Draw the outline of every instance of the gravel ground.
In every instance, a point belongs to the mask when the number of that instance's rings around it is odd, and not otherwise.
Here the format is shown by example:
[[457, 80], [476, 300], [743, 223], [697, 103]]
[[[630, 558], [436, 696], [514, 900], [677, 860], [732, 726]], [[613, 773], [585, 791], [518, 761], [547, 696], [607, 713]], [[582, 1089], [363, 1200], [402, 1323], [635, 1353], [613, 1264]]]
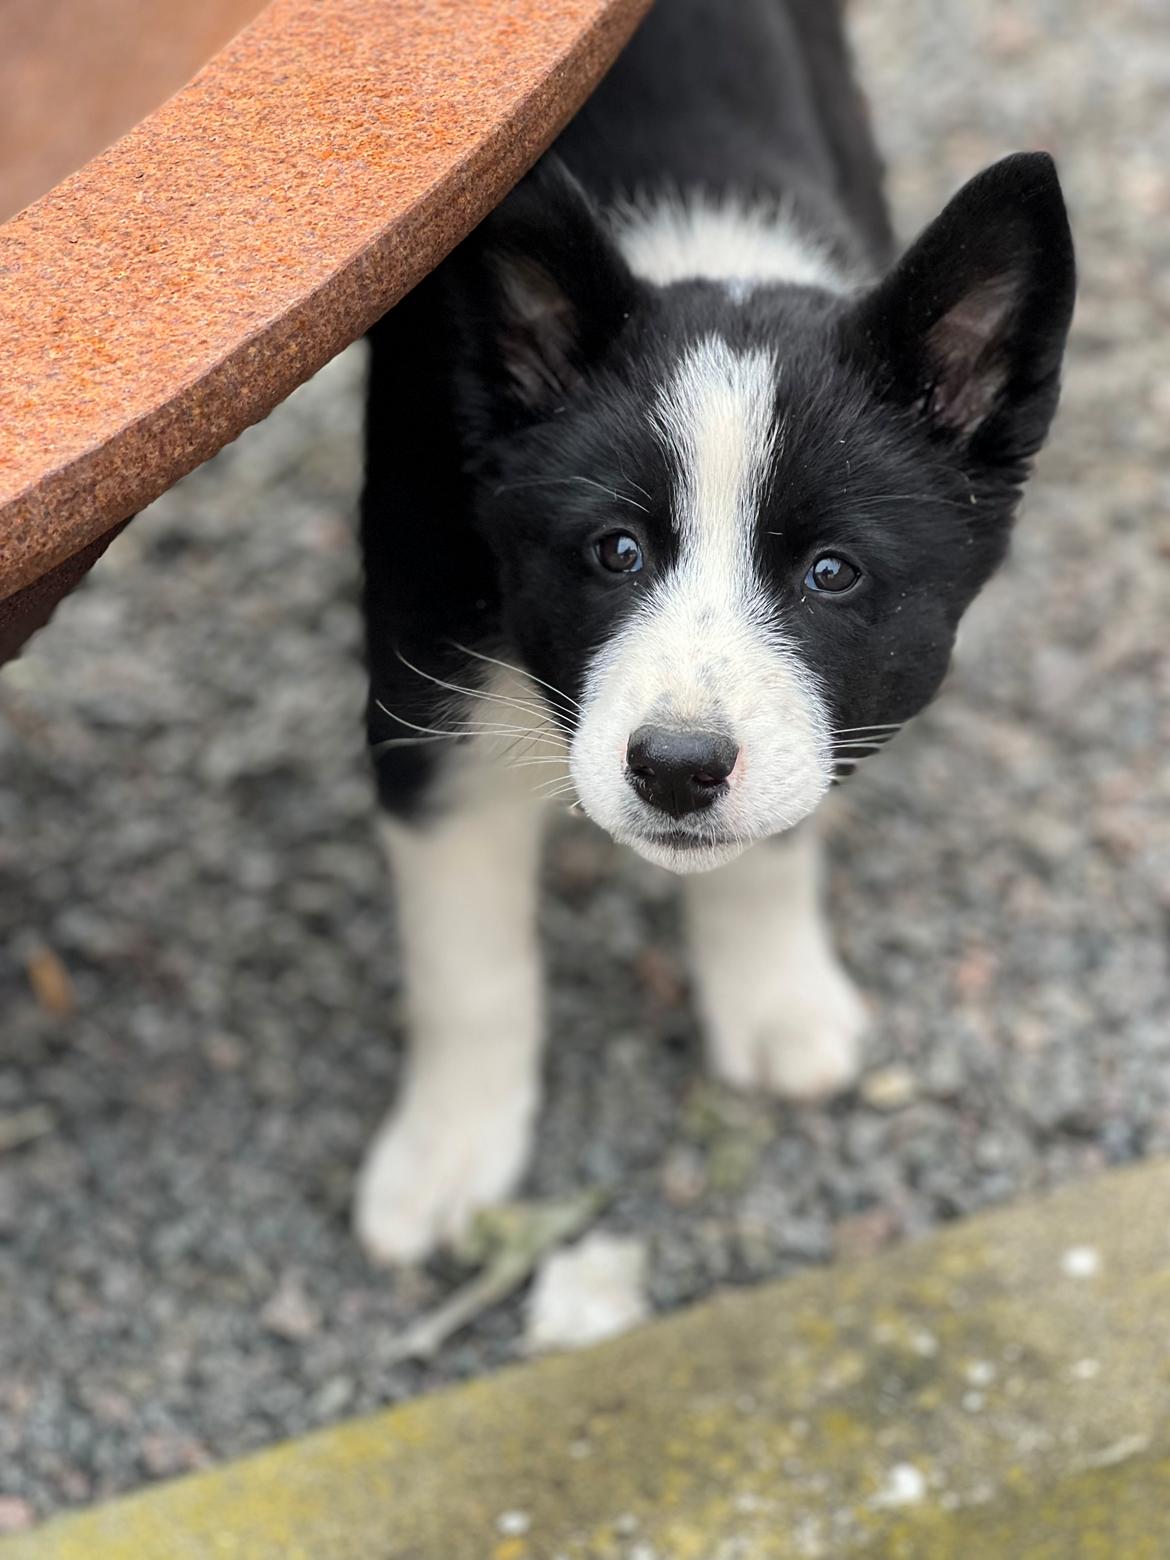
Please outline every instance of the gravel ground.
[[[450, 1261], [394, 1277], [368, 1270], [346, 1228], [356, 1158], [395, 1086], [400, 998], [384, 868], [372, 843], [370, 790], [363, 761], [351, 519], [357, 482], [361, 357], [352, 352], [137, 522], [0, 687], [0, 1528], [211, 1462], [513, 1359], [523, 1325], [518, 1301], [487, 1315], [428, 1368], [390, 1363], [387, 1340], [459, 1276]], [[1079, 238], [1084, 282], [1064, 413], [1031, 497], [1011, 565], [972, 615], [961, 660], [940, 703], [845, 795], [835, 834], [834, 907], [846, 956], [875, 1000], [871, 1075], [858, 1094], [826, 1110], [798, 1110], [722, 1096], [700, 1082], [670, 883], [568, 819], [549, 850], [546, 926], [553, 987], [548, 1106], [531, 1191], [550, 1196], [601, 1183], [616, 1192], [604, 1225], [649, 1242], [653, 1303], [663, 1308], [890, 1240], [1103, 1165], [1170, 1149], [1170, 796], [1165, 755], [1170, 734], [1170, 482], [1170, 32], [1159, 0], [917, 0], [855, 0], [856, 31], [904, 229], [911, 230], [968, 174], [1006, 149], [1046, 144], [1060, 157]]]

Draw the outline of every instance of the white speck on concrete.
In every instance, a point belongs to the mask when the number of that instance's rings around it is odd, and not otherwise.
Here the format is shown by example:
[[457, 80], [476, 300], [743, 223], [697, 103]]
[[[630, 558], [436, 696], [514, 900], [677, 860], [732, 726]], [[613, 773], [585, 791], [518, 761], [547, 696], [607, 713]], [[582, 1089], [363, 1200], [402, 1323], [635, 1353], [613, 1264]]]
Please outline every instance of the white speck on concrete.
[[619, 1536], [630, 1536], [637, 1532], [640, 1522], [636, 1515], [628, 1513], [617, 1518], [614, 1523], [614, 1532]]
[[938, 1340], [931, 1333], [924, 1331], [920, 1331], [915, 1333], [911, 1340], [911, 1346], [915, 1353], [925, 1358], [937, 1356], [939, 1348]]
[[528, 1513], [517, 1510], [502, 1512], [497, 1519], [497, 1529], [503, 1536], [522, 1536], [528, 1533], [531, 1527], [531, 1518]]
[[976, 1391], [971, 1391], [964, 1394], [962, 1401], [962, 1406], [967, 1412], [975, 1413], [981, 1410], [985, 1401], [984, 1394]]
[[749, 1492], [737, 1494], [734, 1501], [734, 1509], [738, 1514], [747, 1515], [757, 1514], [765, 1510], [767, 1503], [759, 1496]]
[[989, 1386], [995, 1378], [996, 1374], [995, 1366], [989, 1361], [983, 1360], [976, 1360], [968, 1363], [965, 1369], [966, 1378], [971, 1386], [980, 1388]]
[[1101, 1368], [1100, 1361], [1092, 1358], [1085, 1358], [1074, 1362], [1069, 1372], [1074, 1380], [1085, 1381], [1092, 1380], [1099, 1375]]
[[795, 1553], [805, 1560], [826, 1560], [832, 1554], [824, 1536], [824, 1524], [818, 1519], [811, 1516], [804, 1516], [797, 1521], [790, 1534]]
[[645, 1320], [649, 1310], [645, 1292], [648, 1261], [645, 1241], [596, 1232], [568, 1250], [555, 1253], [546, 1258], [537, 1276], [528, 1305], [527, 1346], [534, 1351], [580, 1348], [625, 1332]]
[[1095, 1276], [1100, 1270], [1101, 1263], [1100, 1254], [1095, 1248], [1087, 1246], [1075, 1246], [1064, 1250], [1061, 1259], [1061, 1270], [1067, 1276], [1077, 1278], [1089, 1278]]
[[887, 1507], [897, 1507], [919, 1503], [925, 1496], [927, 1489], [926, 1476], [915, 1466], [908, 1463], [900, 1463], [891, 1468], [886, 1484], [875, 1498], [875, 1504]]

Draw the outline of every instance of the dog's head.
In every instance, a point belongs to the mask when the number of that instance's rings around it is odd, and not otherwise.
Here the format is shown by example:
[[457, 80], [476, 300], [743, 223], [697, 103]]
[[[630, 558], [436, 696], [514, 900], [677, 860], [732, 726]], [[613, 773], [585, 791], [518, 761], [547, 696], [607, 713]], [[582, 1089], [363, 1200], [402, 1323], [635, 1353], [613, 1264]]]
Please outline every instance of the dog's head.
[[509, 634], [532, 672], [573, 703], [570, 768], [584, 809], [616, 838], [679, 872], [712, 866], [808, 815], [840, 772], [924, 706], [942, 681], [961, 614], [1003, 556], [1018, 492], [1053, 417], [1074, 292], [1073, 249], [1055, 168], [1046, 154], [1008, 157], [969, 182], [881, 282], [864, 288], [684, 281], [655, 286], [634, 276], [605, 222], [561, 166], [547, 160], [477, 233], [468, 285], [474, 320], [461, 373], [464, 412], [476, 434], [477, 520], [498, 561]]

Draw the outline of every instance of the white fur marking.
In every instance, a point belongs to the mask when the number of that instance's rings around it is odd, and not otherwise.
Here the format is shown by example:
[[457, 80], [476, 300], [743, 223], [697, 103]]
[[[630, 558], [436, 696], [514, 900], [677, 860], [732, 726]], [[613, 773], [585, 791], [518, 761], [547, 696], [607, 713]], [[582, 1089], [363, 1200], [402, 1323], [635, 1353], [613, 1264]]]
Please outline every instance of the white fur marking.
[[801, 285], [837, 292], [848, 292], [853, 285], [824, 245], [800, 227], [790, 203], [754, 204], [733, 193], [718, 197], [700, 190], [680, 195], [665, 195], [624, 204], [613, 211], [617, 243], [633, 272], [658, 285], [699, 278], [725, 281], [734, 301], [742, 301], [755, 286], [770, 283]]
[[686, 910], [698, 999], [705, 1026], [709, 1064], [716, 1077], [738, 1088], [764, 1087], [787, 1098], [819, 1099], [849, 1084], [857, 1077], [865, 1012], [855, 988], [834, 953], [820, 898], [820, 846], [814, 826], [807, 824], [791, 838], [754, 851], [703, 879], [687, 883]]
[[417, 1261], [441, 1241], [459, 1237], [476, 1210], [509, 1194], [526, 1165], [538, 1098], [542, 1021], [535, 909], [541, 809], [528, 802], [482, 802], [458, 809], [427, 828], [412, 829], [384, 819], [381, 829], [396, 876], [410, 1021], [410, 1048], [397, 1103], [367, 1152], [356, 1190], [355, 1225], [359, 1238], [374, 1261]]
[[[590, 670], [571, 756], [571, 771], [584, 809], [618, 839], [675, 871], [698, 871], [731, 859], [748, 843], [793, 825], [822, 799], [830, 780], [828, 719], [814, 682], [775, 622], [773, 605], [756, 577], [754, 556], [760, 509], [777, 438], [773, 420], [777, 366], [767, 352], [735, 353], [722, 339], [709, 338], [689, 350], [658, 399], [653, 422], [674, 466], [680, 557], [650, 591], [638, 612], [597, 656]], [[685, 826], [696, 845], [679, 848], [648, 836], [666, 834], [671, 822], [636, 798], [625, 777], [625, 752], [630, 732], [648, 720], [674, 727], [726, 730], [742, 751], [725, 798]]]
[[778, 367], [770, 354], [762, 350], [738, 355], [722, 340], [713, 336], [692, 349], [659, 399], [654, 415], [655, 427], [676, 469], [680, 493], [675, 517], [689, 571], [718, 570], [734, 576], [737, 594], [752, 594], [754, 534], [775, 440], [773, 413]]

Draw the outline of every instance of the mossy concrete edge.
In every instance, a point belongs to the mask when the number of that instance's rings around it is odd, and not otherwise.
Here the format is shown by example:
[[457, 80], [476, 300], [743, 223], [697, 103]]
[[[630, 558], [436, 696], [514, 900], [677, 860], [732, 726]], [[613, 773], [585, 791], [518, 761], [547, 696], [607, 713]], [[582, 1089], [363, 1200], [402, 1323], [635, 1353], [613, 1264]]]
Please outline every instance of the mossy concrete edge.
[[1, 1560], [767, 1560], [880, 1555], [920, 1560], [1170, 1556], [1170, 1164], [1157, 1162], [1080, 1182], [1053, 1195], [978, 1217], [864, 1263], [822, 1269], [753, 1290], [733, 1292], [593, 1350], [522, 1366], [105, 1506], [0, 1544]]

